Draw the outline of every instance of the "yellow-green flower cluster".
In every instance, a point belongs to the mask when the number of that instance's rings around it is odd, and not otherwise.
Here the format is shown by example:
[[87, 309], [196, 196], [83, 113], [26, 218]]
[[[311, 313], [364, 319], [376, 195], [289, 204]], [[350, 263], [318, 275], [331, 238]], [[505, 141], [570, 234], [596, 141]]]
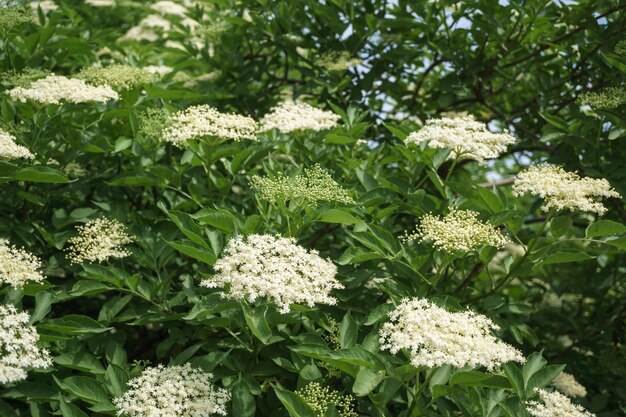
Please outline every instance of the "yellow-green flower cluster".
[[363, 61], [357, 58], [353, 58], [348, 51], [331, 51], [322, 54], [317, 60], [316, 63], [319, 66], [331, 72], [340, 72], [344, 71], [361, 63]]
[[30, 11], [24, 7], [14, 6], [4, 6], [4, 5], [0, 7], [0, 30], [3, 30], [7, 32], [21, 24], [28, 22], [33, 20]]
[[98, 86], [107, 85], [116, 90], [129, 90], [136, 87], [156, 81], [157, 75], [143, 69], [126, 65], [114, 64], [114, 65], [103, 67], [93, 66], [82, 70], [76, 77]]
[[102, 262], [112, 257], [120, 258], [128, 256], [131, 254], [121, 246], [131, 243], [135, 240], [126, 233], [126, 229], [124, 225], [116, 220], [112, 220], [104, 218], [99, 218], [77, 227], [79, 234], [69, 239], [70, 246], [69, 253], [69, 257], [72, 263], [82, 263], [86, 261], [95, 262]]
[[0, 75], [0, 85], [7, 88], [18, 87], [28, 87], [34, 82], [51, 74], [50, 71], [46, 70], [31, 68], [25, 68], [21, 73], [14, 70], [7, 71]]
[[562, 210], [593, 212], [602, 214], [607, 211], [603, 204], [596, 200], [601, 197], [608, 198], [619, 198], [620, 196], [610, 185], [606, 179], [597, 179], [586, 177], [581, 177], [575, 173], [565, 171], [562, 167], [543, 164], [537, 164], [517, 174], [513, 186], [513, 195], [518, 196], [528, 193], [544, 198], [544, 203], [541, 207], [543, 211]]
[[317, 417], [324, 417], [327, 411], [330, 407], [335, 406], [340, 417], [357, 417], [358, 415], [354, 409], [354, 398], [350, 395], [342, 395], [326, 386], [321, 386], [319, 383], [313, 382], [308, 384], [295, 392], [312, 408]]
[[322, 169], [320, 165], [315, 165], [313, 168], [305, 169], [303, 173], [292, 177], [288, 177], [281, 173], [276, 178], [262, 177], [256, 176], [252, 177], [250, 182], [252, 187], [261, 199], [271, 202], [294, 200], [311, 205], [315, 205], [320, 201], [329, 201], [347, 204], [353, 204], [354, 200], [349, 196], [348, 192], [333, 180], [330, 174]]
[[170, 123], [170, 115], [165, 109], [157, 108], [148, 108], [139, 115], [139, 130], [145, 138], [155, 141], [159, 140], [162, 136], [165, 129]]
[[452, 207], [447, 215], [441, 217], [428, 214], [423, 216], [417, 229], [412, 234], [405, 234], [404, 239], [408, 241], [414, 240], [423, 241], [429, 241], [438, 249], [448, 252], [470, 252], [484, 245], [501, 248], [510, 241], [504, 236], [491, 224], [478, 220], [478, 213], [470, 210], [460, 210]]
[[590, 106], [593, 109], [601, 110], [608, 109], [612, 109], [620, 106], [626, 103], [626, 87], [622, 86], [617, 87], [607, 87], [598, 91], [592, 91], [581, 94], [579, 101]]

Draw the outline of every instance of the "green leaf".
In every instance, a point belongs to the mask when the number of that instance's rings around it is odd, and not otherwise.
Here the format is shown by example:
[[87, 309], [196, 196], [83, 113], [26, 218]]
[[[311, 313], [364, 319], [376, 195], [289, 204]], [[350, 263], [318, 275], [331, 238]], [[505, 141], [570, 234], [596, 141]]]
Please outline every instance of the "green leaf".
[[526, 394], [529, 398], [534, 391], [535, 388], [542, 388], [552, 382], [557, 375], [560, 374], [565, 367], [565, 365], [548, 365], [533, 374], [529, 379], [527, 383], [526, 390]]
[[13, 179], [32, 182], [49, 183], [68, 183], [70, 180], [65, 173], [57, 169], [45, 166], [30, 166], [21, 169], [13, 174]]
[[285, 407], [291, 417], [316, 417], [314, 412], [309, 405], [305, 402], [303, 398], [296, 394], [292, 392], [286, 390], [278, 386], [274, 386], [274, 391], [276, 395], [281, 402]]
[[106, 327], [89, 317], [80, 315], [69, 315], [58, 319], [47, 320], [38, 325], [38, 329], [44, 329], [70, 335], [90, 334], [103, 333], [109, 331], [110, 327]]
[[268, 310], [268, 306], [264, 305], [252, 308], [246, 304], [242, 304], [242, 309], [246, 323], [254, 335], [264, 344], [270, 344], [282, 340], [282, 338], [273, 335], [266, 317]]
[[86, 352], [68, 352], [54, 358], [55, 363], [64, 367], [94, 374], [104, 374], [104, 368], [96, 356]]
[[231, 388], [232, 398], [232, 415], [240, 417], [254, 417], [256, 412], [256, 405], [254, 397], [251, 393], [250, 390], [244, 380], [240, 377]]
[[339, 325], [339, 339], [341, 347], [344, 348], [352, 347], [356, 342], [358, 334], [358, 329], [357, 324], [348, 311]]
[[129, 376], [127, 371], [123, 368], [119, 366], [114, 364], [110, 364], [106, 370], [105, 378], [107, 383], [107, 387], [109, 391], [114, 397], [118, 397], [122, 395], [126, 390], [126, 386], [129, 380]]
[[319, 221], [328, 223], [349, 224], [353, 224], [362, 223], [363, 221], [353, 216], [349, 213], [345, 211], [337, 209], [330, 209], [321, 214]]
[[164, 240], [167, 244], [179, 252], [202, 262], [208, 265], [213, 265], [217, 259], [211, 249], [205, 246], [201, 246], [197, 245], [190, 241], [181, 241], [180, 243]]
[[76, 396], [82, 400], [93, 405], [96, 404], [110, 404], [109, 398], [107, 393], [99, 382], [91, 378], [80, 376], [72, 376], [61, 381], [57, 379], [57, 383], [63, 390]]
[[626, 233], [626, 225], [610, 220], [599, 220], [587, 226], [586, 233], [586, 237], [598, 237], [614, 235], [624, 233]]
[[70, 403], [66, 403], [63, 397], [61, 395], [60, 402], [60, 409], [63, 417], [88, 417], [88, 415], [76, 406]]
[[513, 388], [517, 395], [520, 399], [525, 400], [525, 384], [523, 376], [520, 370], [515, 364], [511, 363], [505, 363], [502, 367], [510, 384]]
[[172, 220], [183, 234], [192, 241], [197, 244], [206, 248], [209, 248], [203, 236], [202, 230], [200, 228], [195, 222], [193, 218], [189, 214], [176, 210], [172, 210], [167, 213], [168, 217]]
[[593, 257], [582, 252], [557, 252], [546, 257], [543, 262], [544, 265], [567, 263], [587, 261], [588, 260], [593, 259]]
[[386, 371], [370, 369], [365, 367], [360, 367], [356, 376], [355, 381], [352, 388], [353, 393], [357, 396], [360, 397], [366, 396], [382, 382], [386, 375]]
[[610, 245], [626, 251], [626, 237], [621, 237], [623, 238], [614, 239], [605, 241], [605, 243], [609, 244]]
[[509, 389], [513, 388], [508, 379], [502, 376], [487, 374], [476, 371], [462, 371], [454, 374], [448, 383], [451, 385], [476, 386], [481, 387], [503, 389]]

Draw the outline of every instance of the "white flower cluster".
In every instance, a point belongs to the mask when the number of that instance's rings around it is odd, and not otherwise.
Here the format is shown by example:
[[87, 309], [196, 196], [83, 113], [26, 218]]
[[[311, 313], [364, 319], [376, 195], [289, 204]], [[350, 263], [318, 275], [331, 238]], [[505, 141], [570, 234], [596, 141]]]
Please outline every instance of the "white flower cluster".
[[474, 211], [451, 208], [448, 214], [442, 217], [427, 214], [422, 217], [419, 225], [413, 233], [404, 235], [405, 240], [431, 241], [436, 248], [448, 252], [468, 252], [476, 249], [482, 245], [486, 245], [498, 248], [504, 247], [510, 241], [502, 233], [489, 223], [478, 220], [478, 213]]
[[295, 239], [271, 235], [251, 235], [246, 238], [240, 236], [230, 240], [224, 251], [225, 253], [214, 265], [217, 274], [210, 279], [202, 281], [200, 285], [211, 288], [228, 287], [228, 293], [224, 294], [225, 298], [247, 300], [252, 303], [258, 298], [264, 297], [278, 305], [282, 313], [288, 312], [291, 304], [303, 303], [312, 308], [316, 303], [334, 305], [336, 300], [331, 294], [332, 289], [340, 289], [344, 287], [335, 277], [338, 268], [331, 261], [321, 258], [316, 250], [309, 251], [296, 244]]
[[39, 339], [39, 335], [34, 327], [29, 324], [30, 317], [27, 313], [23, 312], [18, 313], [16, 309], [13, 305], [0, 305], [0, 383], [5, 384], [20, 381], [26, 379], [27, 375], [27, 369], [31, 368], [36, 369], [49, 367], [53, 364], [47, 350], [37, 347], [37, 343]]
[[227, 415], [226, 404], [230, 399], [230, 393], [221, 388], [215, 388], [212, 382], [213, 375], [198, 369], [193, 368], [188, 364], [164, 367], [160, 364], [155, 367], [146, 368], [139, 376], [132, 379], [127, 383], [128, 390], [120, 397], [114, 398], [113, 402], [118, 411], [118, 415], [124, 415], [130, 417], [207, 417], [214, 414]]
[[85, 4], [95, 7], [107, 7], [114, 6], [116, 2], [116, 0], [85, 0]]
[[510, 361], [523, 362], [524, 358], [518, 350], [499, 340], [490, 331], [500, 329], [490, 319], [482, 315], [469, 311], [452, 313], [436, 305], [426, 299], [414, 298], [404, 300], [390, 313], [388, 322], [384, 323], [380, 331], [381, 349], [396, 353], [403, 349], [407, 350], [411, 357], [411, 363], [416, 367], [425, 366], [430, 368], [447, 364], [460, 368], [467, 366], [474, 367], [483, 366], [490, 370]]
[[256, 139], [255, 133], [257, 125], [253, 118], [235, 114], [228, 114], [222, 113], [207, 105], [199, 105], [190, 107], [171, 116], [171, 124], [163, 131], [163, 140], [182, 148], [190, 139], [202, 139], [204, 138], [224, 140]]
[[543, 403], [535, 401], [529, 401], [526, 409], [533, 417], [595, 417], [595, 415], [584, 409], [582, 406], [572, 403], [570, 399], [564, 395], [558, 392], [552, 392], [541, 389], [536, 389], [538, 394]]
[[96, 262], [102, 262], [112, 257], [121, 258], [131, 255], [128, 251], [122, 248], [122, 245], [131, 243], [135, 240], [126, 233], [126, 229], [124, 225], [116, 220], [102, 218], [98, 218], [90, 221], [83, 225], [77, 227], [79, 234], [69, 239], [70, 246], [69, 251], [69, 257], [72, 263], [81, 263], [85, 261]]
[[566, 395], [570, 397], [584, 397], [588, 394], [586, 388], [577, 381], [574, 376], [570, 374], [565, 372], [561, 372], [554, 380], [552, 383], [557, 390]]
[[332, 112], [322, 110], [304, 103], [284, 102], [274, 108], [261, 119], [261, 131], [267, 131], [275, 129], [283, 133], [287, 133], [299, 130], [309, 130], [318, 131], [330, 129], [336, 126], [340, 117]]
[[169, 0], [162, 0], [150, 5], [151, 9], [161, 14], [166, 14], [184, 17], [187, 11], [187, 10], [184, 6]]
[[322, 67], [331, 72], [338, 72], [345, 71], [350, 68], [358, 65], [362, 63], [362, 60], [358, 58], [353, 58], [348, 51], [344, 51], [340, 52], [336, 51], [332, 51], [323, 54], [317, 59], [316, 64]]
[[0, 158], [13, 159], [21, 158], [28, 159], [33, 159], [34, 155], [24, 146], [20, 145], [15, 142], [16, 138], [10, 133], [0, 129]]
[[12, 99], [24, 102], [31, 100], [43, 104], [60, 104], [62, 100], [71, 103], [96, 102], [105, 102], [119, 99], [118, 94], [108, 86], [104, 85], [100, 86], [93, 86], [86, 84], [84, 80], [68, 78], [63, 76], [50, 75], [45, 78], [34, 81], [28, 88], [20, 87], [16, 87], [9, 91], [9, 94]]
[[40, 282], [46, 278], [38, 271], [41, 267], [41, 262], [38, 258], [26, 251], [10, 245], [8, 241], [4, 239], [0, 239], [0, 283], [4, 282], [15, 287], [21, 287], [29, 281]]
[[443, 117], [439, 119], [430, 119], [418, 132], [412, 132], [405, 140], [406, 144], [412, 143], [419, 144], [423, 142], [428, 142], [428, 146], [435, 148], [450, 148], [449, 159], [471, 159], [482, 162], [486, 159], [496, 158], [507, 149], [507, 146], [515, 142], [515, 138], [506, 132], [496, 133], [489, 131], [484, 123], [478, 121], [472, 116], [460, 116], [458, 117]]
[[545, 211], [566, 209], [573, 211], [594, 212], [602, 215], [606, 210], [603, 204], [596, 200], [600, 197], [611, 198], [609, 197], [619, 198], [620, 196], [610, 185], [606, 179], [595, 179], [587, 177], [581, 177], [575, 173], [565, 171], [562, 167], [543, 164], [532, 166], [516, 175], [513, 186], [513, 195], [518, 196], [528, 193], [539, 196], [545, 200], [541, 208]]
[[151, 74], [155, 74], [161, 76], [171, 73], [174, 69], [171, 67], [163, 65], [150, 65], [143, 68], [146, 71]]
[[298, 200], [310, 205], [316, 205], [318, 201], [334, 201], [346, 204], [351, 204], [355, 202], [349, 195], [347, 191], [334, 181], [330, 174], [324, 170], [319, 165], [315, 165], [312, 169], [305, 169], [303, 174], [292, 177], [287, 177], [282, 173], [276, 178], [261, 177], [257, 176], [252, 177], [250, 182], [252, 186], [257, 192], [261, 199], [272, 202]]

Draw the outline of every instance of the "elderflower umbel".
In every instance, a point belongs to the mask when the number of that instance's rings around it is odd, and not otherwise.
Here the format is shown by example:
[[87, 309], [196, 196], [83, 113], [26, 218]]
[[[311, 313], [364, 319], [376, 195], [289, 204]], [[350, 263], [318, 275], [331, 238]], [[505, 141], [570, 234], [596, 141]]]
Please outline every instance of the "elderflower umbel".
[[207, 417], [215, 414], [226, 415], [226, 403], [230, 400], [231, 394], [224, 389], [214, 387], [212, 374], [192, 367], [188, 364], [164, 367], [162, 364], [144, 369], [142, 373], [128, 382], [128, 390], [121, 396], [113, 399], [114, 404], [118, 411], [118, 415], [123, 415], [130, 417]]
[[33, 82], [28, 88], [20, 87], [16, 87], [9, 91], [9, 94], [12, 99], [24, 102], [31, 100], [43, 104], [59, 104], [63, 100], [70, 103], [97, 102], [106, 102], [110, 100], [117, 100], [119, 97], [117, 93], [108, 86], [92, 86], [79, 79], [72, 79], [62, 76], [50, 75], [45, 78]]
[[63, 170], [69, 177], [74, 178], [79, 178], [87, 174], [87, 170], [82, 166], [78, 163], [73, 161], [67, 163]]
[[316, 64], [322, 67], [331, 72], [339, 72], [344, 71], [361, 63], [363, 61], [360, 59], [351, 57], [350, 53], [347, 51], [333, 51], [322, 54], [316, 62]]
[[330, 129], [336, 126], [340, 117], [334, 113], [316, 108], [305, 103], [284, 102], [271, 109], [270, 113], [266, 114], [261, 121], [261, 131], [267, 131], [275, 129], [283, 133], [287, 133], [299, 130], [309, 130], [318, 131]]
[[131, 243], [135, 240], [126, 233], [126, 229], [124, 225], [116, 220], [102, 218], [98, 218], [90, 221], [83, 225], [77, 227], [79, 234], [69, 239], [68, 242], [71, 245], [69, 249], [69, 257], [72, 263], [81, 263], [85, 261], [96, 262], [102, 262], [112, 257], [122, 258], [131, 255], [128, 251], [122, 248], [122, 245]]
[[543, 403], [535, 401], [529, 401], [526, 409], [533, 417], [595, 417], [595, 414], [589, 412], [579, 405], [573, 404], [569, 398], [558, 392], [552, 392], [542, 389], [535, 389]]
[[580, 95], [579, 100], [580, 102], [588, 105], [592, 108], [597, 110], [612, 109], [620, 106], [626, 102], [626, 87], [623, 86], [619, 87], [607, 87], [601, 90], [586, 92]]
[[345, 204], [351, 204], [355, 202], [344, 189], [339, 186], [332, 178], [329, 173], [323, 170], [319, 165], [315, 165], [312, 169], [304, 169], [304, 173], [291, 177], [287, 177], [281, 173], [275, 178], [262, 177], [256, 176], [252, 177], [250, 182], [252, 187], [256, 190], [260, 198], [267, 201], [274, 202], [292, 200], [299, 200], [307, 204], [316, 205], [318, 201], [333, 201]]
[[489, 131], [484, 123], [478, 121], [472, 116], [462, 116], [458, 117], [443, 117], [439, 119], [430, 119], [418, 132], [413, 132], [405, 139], [405, 143], [419, 144], [426, 141], [429, 147], [436, 148], [450, 148], [449, 159], [472, 159], [483, 163], [485, 159], [495, 159], [506, 150], [508, 145], [513, 144], [516, 140], [508, 132], [496, 133]]
[[577, 381], [574, 376], [570, 374], [565, 372], [561, 372], [554, 380], [552, 383], [557, 390], [566, 395], [570, 397], [584, 397], [588, 394], [586, 388]]
[[143, 68], [146, 71], [151, 74], [155, 74], [161, 76], [171, 73], [174, 69], [172, 67], [161, 65], [150, 65]]
[[29, 324], [30, 316], [24, 312], [17, 312], [16, 308], [12, 305], [0, 305], [0, 383], [3, 384], [11, 383], [23, 380], [27, 378], [27, 371], [29, 368], [36, 369], [45, 368], [52, 365], [51, 359], [47, 350], [37, 347], [37, 343], [39, 339], [39, 335], [35, 327]]
[[388, 322], [384, 323], [380, 331], [381, 349], [390, 351], [394, 354], [406, 348], [411, 358], [411, 364], [416, 367], [425, 366], [430, 368], [447, 364], [458, 368], [484, 366], [490, 371], [503, 363], [512, 361], [523, 362], [524, 358], [518, 350], [496, 338], [490, 331], [500, 329], [488, 317], [469, 311], [450, 312], [424, 299], [415, 298], [403, 300], [390, 314]]
[[107, 85], [116, 90], [129, 90], [138, 86], [151, 83], [156, 81], [156, 75], [149, 72], [144, 69], [119, 64], [115, 64], [107, 67], [102, 67], [94, 66], [82, 69], [77, 77], [91, 84], [99, 86]]
[[13, 135], [1, 129], [0, 130], [0, 158], [11, 159], [23, 158], [26, 159], [33, 159], [34, 155], [25, 147], [16, 143], [15, 141], [16, 139]]
[[40, 282], [44, 280], [44, 276], [38, 271], [41, 267], [41, 262], [38, 258], [26, 251], [10, 245], [8, 241], [4, 239], [0, 239], [0, 281], [11, 285], [14, 287], [21, 287], [29, 281]]
[[491, 224], [478, 220], [478, 213], [470, 210], [461, 210], [452, 207], [449, 213], [442, 217], [427, 214], [422, 217], [419, 225], [413, 233], [404, 235], [405, 240], [431, 241], [436, 248], [448, 252], [468, 252], [476, 249], [482, 245], [486, 245], [498, 248], [502, 247], [510, 241], [504, 236]]
[[170, 117], [171, 125], [164, 130], [162, 139], [179, 147], [184, 147], [187, 142], [192, 139], [212, 139], [217, 138], [221, 140], [226, 140], [255, 139], [256, 123], [252, 118], [235, 114], [228, 114], [222, 113], [207, 105], [191, 106], [185, 110], [176, 113]]
[[330, 407], [335, 406], [340, 417], [357, 417], [358, 415], [354, 410], [354, 398], [350, 395], [340, 395], [337, 391], [333, 390], [326, 386], [322, 387], [319, 383], [311, 382], [304, 387], [296, 391], [296, 394], [300, 396], [314, 412], [316, 417], [324, 417], [327, 411]]
[[114, 6], [116, 2], [116, 0], [85, 0], [85, 4], [95, 7], [107, 7]]
[[151, 9], [162, 14], [166, 14], [184, 17], [187, 10], [185, 7], [172, 1], [166, 0], [162, 0], [155, 3], [151, 5]]
[[565, 171], [562, 167], [543, 164], [532, 166], [517, 174], [513, 186], [513, 195], [518, 196], [528, 193], [544, 198], [544, 203], [541, 207], [543, 211], [558, 210], [566, 209], [572, 211], [594, 212], [600, 214], [606, 213], [606, 207], [596, 199], [601, 197], [610, 198], [610, 197], [619, 198], [620, 196], [610, 185], [606, 179], [595, 179], [587, 177], [581, 177], [575, 173]]
[[33, 20], [30, 12], [27, 8], [18, 6], [9, 6], [3, 4], [0, 8], [0, 30], [7, 32], [20, 25], [24, 23], [32, 22]]
[[42, 69], [26, 68], [19, 72], [14, 70], [7, 71], [1, 74], [0, 75], [0, 85], [1, 85], [7, 88], [18, 87], [28, 87], [35, 81], [50, 75], [50, 71]]
[[211, 288], [227, 287], [228, 291], [222, 297], [233, 299], [247, 300], [252, 303], [258, 298], [266, 298], [279, 306], [282, 313], [288, 312], [291, 304], [305, 304], [312, 308], [316, 303], [334, 305], [336, 300], [331, 294], [332, 289], [340, 289], [344, 287], [335, 277], [338, 268], [331, 261], [321, 258], [316, 250], [309, 251], [296, 244], [296, 239], [270, 235], [251, 235], [245, 238], [239, 236], [229, 241], [222, 256], [213, 266], [217, 273], [210, 279], [202, 281], [200, 285]]

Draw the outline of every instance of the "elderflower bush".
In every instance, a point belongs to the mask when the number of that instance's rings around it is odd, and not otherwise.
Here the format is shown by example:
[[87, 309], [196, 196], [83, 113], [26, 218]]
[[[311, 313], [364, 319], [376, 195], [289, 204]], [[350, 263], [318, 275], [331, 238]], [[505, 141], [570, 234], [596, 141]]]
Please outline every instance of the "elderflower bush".
[[168, 1], [91, 0], [22, 2], [10, 0], [0, 11], [0, 417], [315, 416], [488, 417], [621, 415], [626, 406], [623, 327], [626, 233], [625, 131], [623, 8], [610, 2], [442, 2]]

